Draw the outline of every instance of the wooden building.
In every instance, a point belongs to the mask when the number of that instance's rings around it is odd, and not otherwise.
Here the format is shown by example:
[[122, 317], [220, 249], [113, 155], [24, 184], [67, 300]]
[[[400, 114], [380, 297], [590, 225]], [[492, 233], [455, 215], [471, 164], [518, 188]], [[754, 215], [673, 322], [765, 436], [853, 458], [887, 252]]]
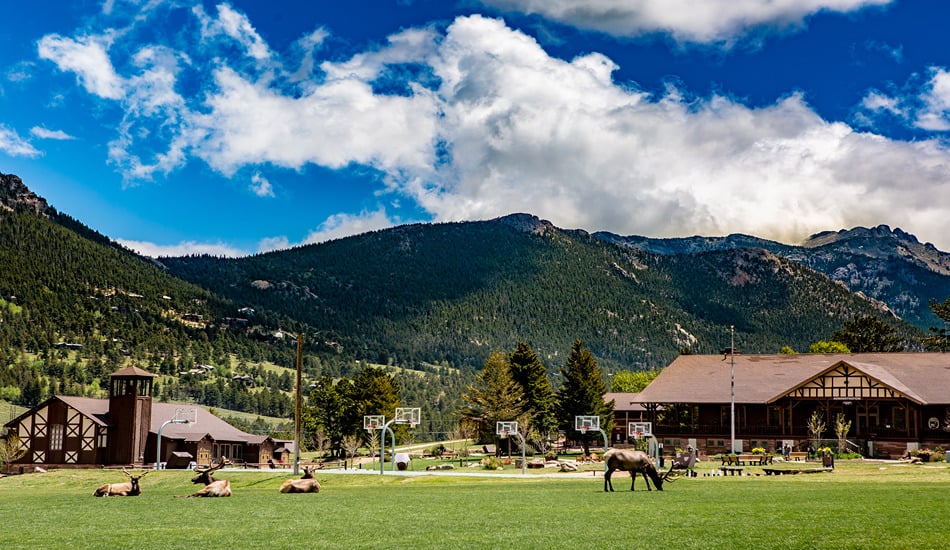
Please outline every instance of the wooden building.
[[629, 443], [632, 436], [629, 432], [630, 423], [649, 421], [647, 410], [640, 401], [640, 393], [607, 392], [604, 396], [605, 403], [614, 402], [614, 424], [608, 432], [612, 445], [623, 445]]
[[[232, 426], [201, 407], [153, 402], [151, 398], [154, 375], [138, 367], [128, 367], [110, 375], [109, 399], [63, 396], [53, 396], [5, 424], [8, 433], [17, 435], [26, 453], [14, 463], [4, 465], [8, 471], [30, 471], [37, 466], [50, 467], [153, 466], [156, 460], [158, 435], [161, 430], [161, 464], [173, 457], [172, 464], [207, 464], [219, 457], [226, 457], [237, 463], [266, 464], [274, 457], [275, 442], [271, 438], [247, 433]], [[193, 423], [166, 423], [179, 415], [182, 407], [194, 409]]]
[[834, 443], [837, 439], [834, 428], [839, 413], [852, 424], [846, 438], [855, 452], [874, 457], [898, 457], [915, 448], [950, 448], [950, 353], [870, 353], [864, 354], [728, 355], [680, 355], [638, 396], [656, 436], [667, 447], [685, 448], [692, 441], [707, 454], [729, 451], [731, 428], [734, 424], [736, 444], [743, 452], [759, 446], [770, 451], [787, 445], [804, 452], [810, 444], [807, 424], [814, 411], [820, 411], [827, 427], [822, 439]]

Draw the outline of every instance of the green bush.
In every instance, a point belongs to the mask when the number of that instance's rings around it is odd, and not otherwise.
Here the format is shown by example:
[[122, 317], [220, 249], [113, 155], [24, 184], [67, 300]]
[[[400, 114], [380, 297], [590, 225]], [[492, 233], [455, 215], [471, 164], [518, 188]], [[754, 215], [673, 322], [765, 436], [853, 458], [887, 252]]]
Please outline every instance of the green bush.
[[482, 459], [480, 463], [484, 469], [491, 470], [497, 470], [503, 468], [503, 464], [501, 460], [497, 457], [493, 456], [489, 456]]

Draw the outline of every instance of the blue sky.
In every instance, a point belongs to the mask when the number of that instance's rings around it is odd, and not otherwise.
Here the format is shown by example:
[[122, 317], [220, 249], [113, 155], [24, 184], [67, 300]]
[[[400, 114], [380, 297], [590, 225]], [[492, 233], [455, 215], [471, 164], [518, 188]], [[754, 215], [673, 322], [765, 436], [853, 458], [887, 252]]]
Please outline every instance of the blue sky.
[[530, 212], [561, 227], [661, 237], [747, 233], [795, 244], [814, 232], [887, 223], [950, 251], [950, 48], [946, 39], [950, 2], [939, 0], [441, 0], [240, 0], [219, 3], [183, 0], [50, 1], [5, 3], [0, 12], [0, 173], [15, 174], [58, 209], [146, 255], [212, 254], [242, 255], [331, 239], [406, 223], [489, 219], [515, 212]]

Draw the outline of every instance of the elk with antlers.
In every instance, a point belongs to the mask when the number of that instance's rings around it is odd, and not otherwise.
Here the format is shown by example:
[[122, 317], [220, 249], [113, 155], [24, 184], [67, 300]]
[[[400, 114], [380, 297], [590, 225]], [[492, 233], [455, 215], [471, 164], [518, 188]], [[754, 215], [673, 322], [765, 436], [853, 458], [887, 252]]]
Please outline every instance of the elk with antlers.
[[305, 466], [303, 476], [299, 479], [293, 479], [284, 481], [280, 487], [280, 493], [318, 493], [321, 487], [317, 479], [315, 479], [313, 473], [317, 469], [313, 466]]
[[98, 497], [107, 496], [139, 496], [141, 493], [139, 483], [140, 479], [149, 473], [148, 469], [139, 475], [134, 475], [123, 468], [122, 471], [130, 480], [126, 482], [111, 484], [104, 484], [95, 490], [94, 495]]
[[190, 480], [196, 484], [203, 484], [206, 486], [188, 497], [226, 497], [231, 496], [230, 480], [214, 480], [213, 473], [226, 465], [231, 463], [227, 458], [223, 458], [220, 462], [211, 464], [206, 466], [202, 465], [196, 466], [193, 470], [198, 474]]
[[604, 457], [607, 467], [604, 479], [604, 491], [614, 491], [611, 480], [612, 473], [617, 470], [630, 471], [632, 480], [630, 488], [633, 492], [637, 473], [642, 475], [647, 485], [648, 490], [652, 491], [649, 481], [652, 480], [658, 491], [662, 491], [664, 481], [674, 481], [669, 478], [672, 468], [665, 475], [660, 476], [649, 455], [642, 451], [626, 449], [611, 449], [605, 452]]

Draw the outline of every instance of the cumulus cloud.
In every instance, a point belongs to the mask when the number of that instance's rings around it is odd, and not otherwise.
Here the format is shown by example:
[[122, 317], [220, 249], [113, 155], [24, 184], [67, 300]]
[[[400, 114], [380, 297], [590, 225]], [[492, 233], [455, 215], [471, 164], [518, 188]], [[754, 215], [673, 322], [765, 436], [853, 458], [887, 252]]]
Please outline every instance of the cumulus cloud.
[[[175, 93], [176, 66], [186, 56], [168, 51], [140, 51], [122, 77], [93, 79], [91, 67], [111, 64], [63, 63], [91, 93], [108, 98], [102, 90], [124, 90], [126, 118], [113, 145], [116, 159], [132, 177], [175, 168], [196, 157], [228, 177], [243, 169], [271, 165], [298, 170], [310, 164], [331, 168], [368, 167], [384, 175], [378, 194], [413, 204], [438, 221], [484, 219], [523, 210], [548, 219], [560, 226], [660, 236], [746, 232], [792, 243], [818, 230], [885, 223], [922, 235], [946, 235], [946, 204], [950, 204], [950, 151], [939, 141], [901, 142], [819, 117], [802, 95], [790, 94], [758, 109], [723, 96], [697, 97], [676, 86], [654, 95], [613, 79], [617, 63], [596, 51], [568, 60], [553, 57], [531, 37], [507, 27], [504, 21], [477, 16], [459, 17], [446, 30], [411, 29], [395, 34], [384, 46], [318, 65], [321, 74], [300, 82], [290, 92], [276, 82], [292, 73], [259, 74], [216, 57], [206, 63], [193, 53], [188, 58], [196, 76], [205, 78], [198, 93], [185, 98]], [[328, 217], [304, 242], [317, 242], [394, 224], [383, 208]], [[921, 102], [937, 122], [946, 116], [944, 73], [937, 70]], [[753, 6], [776, 22], [780, 13], [799, 13], [785, 0], [762, 4], [749, 0], [736, 6]], [[806, 14], [822, 9], [857, 9], [869, 2], [798, 2]], [[900, 112], [904, 105], [880, 94], [866, 98], [866, 108]], [[252, 27], [239, 22], [227, 34], [254, 46]], [[55, 41], [96, 51], [96, 41], [59, 38]], [[402, 79], [402, 86], [384, 90], [375, 86], [384, 77]], [[131, 153], [157, 141], [166, 147], [148, 156]], [[289, 244], [283, 236], [261, 241], [262, 248]], [[405, 64], [419, 70], [388, 74], [389, 68]], [[632, 4], [648, 11], [656, 6], [646, 1]], [[324, 35], [310, 37], [311, 53]], [[253, 189], [273, 192], [260, 180]], [[725, 36], [713, 28], [708, 36]]]
[[302, 244], [309, 244], [318, 243], [385, 228], [390, 227], [396, 223], [391, 219], [383, 208], [370, 212], [364, 211], [357, 215], [339, 214], [327, 218], [316, 230], [309, 233]]
[[16, 131], [0, 123], [0, 151], [12, 156], [36, 157], [42, 154], [26, 140], [20, 137]]
[[482, 0], [482, 3], [506, 10], [535, 14], [570, 25], [620, 36], [634, 36], [652, 33], [667, 33], [679, 42], [716, 43], [729, 43], [757, 27], [789, 28], [803, 26], [807, 17], [821, 11], [842, 12], [856, 11], [871, 6], [887, 5], [893, 0], [702, 0], [554, 0]]
[[240, 257], [248, 255], [247, 251], [242, 250], [221, 242], [213, 243], [202, 243], [194, 241], [184, 241], [176, 244], [164, 245], [151, 242], [120, 239], [116, 239], [117, 243], [143, 256], [152, 258], [165, 257], [175, 257], [196, 254], [206, 254], [219, 257]]
[[911, 127], [932, 132], [950, 132], [950, 72], [941, 67], [929, 67], [926, 73], [928, 79], [921, 84], [916, 74], [904, 86], [902, 91], [889, 94], [876, 90], [869, 90], [861, 102], [857, 117], [868, 126], [874, 126], [881, 117], [893, 117], [901, 123]]
[[256, 173], [252, 176], [250, 188], [254, 194], [260, 197], [273, 197], [275, 196], [272, 185], [268, 180], [259, 173]]
[[43, 37], [38, 44], [38, 57], [54, 62], [61, 70], [75, 73], [80, 84], [90, 93], [105, 99], [121, 99], [124, 95], [124, 82], [117, 74], [109, 57], [108, 50], [111, 45], [112, 37], [108, 35], [83, 36], [75, 39], [54, 34]]

